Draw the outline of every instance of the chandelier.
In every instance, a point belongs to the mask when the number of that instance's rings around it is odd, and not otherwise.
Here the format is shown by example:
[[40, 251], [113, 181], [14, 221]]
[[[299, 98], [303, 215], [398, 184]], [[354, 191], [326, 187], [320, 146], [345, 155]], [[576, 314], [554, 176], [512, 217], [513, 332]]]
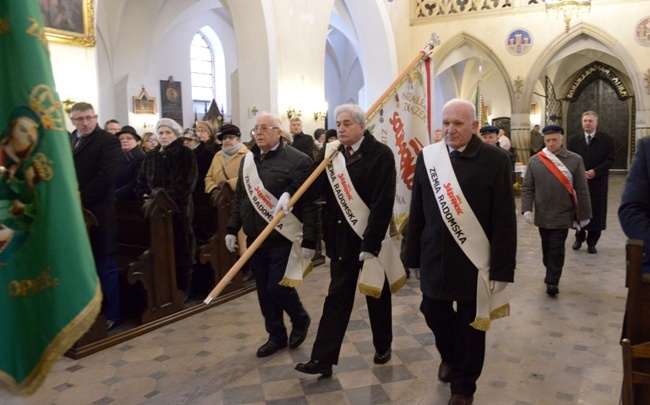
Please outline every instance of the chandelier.
[[548, 15], [549, 10], [554, 10], [558, 15], [562, 13], [565, 23], [565, 27], [567, 34], [569, 31], [570, 22], [573, 17], [578, 16], [580, 12], [585, 10], [589, 13], [591, 4], [591, 0], [546, 0], [545, 5], [545, 9]]

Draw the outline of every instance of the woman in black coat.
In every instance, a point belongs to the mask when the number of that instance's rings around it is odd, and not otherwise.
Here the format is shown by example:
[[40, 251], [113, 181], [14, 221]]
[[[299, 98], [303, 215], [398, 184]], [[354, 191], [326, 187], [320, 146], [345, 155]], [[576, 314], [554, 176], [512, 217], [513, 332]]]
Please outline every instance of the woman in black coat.
[[120, 141], [122, 152], [122, 160], [121, 165], [116, 177], [115, 190], [117, 200], [128, 200], [133, 201], [137, 200], [135, 189], [137, 182], [139, 172], [145, 157], [145, 152], [139, 147], [140, 137], [133, 127], [127, 125], [115, 134]]
[[177, 287], [183, 291], [187, 300], [191, 291], [191, 284], [196, 245], [192, 224], [194, 207], [191, 196], [197, 181], [197, 163], [193, 152], [184, 146], [184, 140], [181, 136], [182, 128], [173, 119], [161, 118], [156, 125], [160, 147], [153, 150], [147, 154], [139, 174], [137, 191], [142, 197], [147, 197], [154, 188], [163, 188], [175, 202], [180, 210], [173, 219]]

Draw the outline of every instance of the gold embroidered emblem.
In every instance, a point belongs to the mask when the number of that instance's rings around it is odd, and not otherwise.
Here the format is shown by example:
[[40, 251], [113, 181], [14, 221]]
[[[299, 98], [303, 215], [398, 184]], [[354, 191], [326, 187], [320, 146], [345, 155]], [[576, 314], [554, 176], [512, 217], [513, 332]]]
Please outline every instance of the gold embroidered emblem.
[[28, 18], [28, 20], [31, 24], [29, 28], [26, 31], [27, 34], [32, 36], [38, 39], [40, 43], [44, 46], [45, 50], [49, 52], [47, 39], [46, 39], [44, 27], [41, 26], [36, 19], [32, 18]]
[[30, 94], [28, 106], [38, 115], [45, 129], [51, 130], [62, 131], [64, 130], [63, 117], [61, 111], [61, 105], [49, 87], [42, 84], [35, 87]]

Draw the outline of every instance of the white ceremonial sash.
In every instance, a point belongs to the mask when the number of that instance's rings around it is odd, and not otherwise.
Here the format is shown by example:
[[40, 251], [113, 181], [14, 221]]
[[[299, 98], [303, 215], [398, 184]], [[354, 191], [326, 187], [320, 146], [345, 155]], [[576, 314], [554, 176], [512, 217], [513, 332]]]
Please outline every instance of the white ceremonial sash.
[[[280, 222], [275, 228], [279, 233], [293, 243], [284, 277], [279, 284], [288, 287], [294, 287], [300, 285], [304, 276], [308, 274], [312, 268], [311, 260], [305, 260], [302, 255], [301, 245], [302, 237], [302, 223], [293, 214], [289, 213]], [[261, 217], [269, 223], [273, 220], [273, 213], [278, 201], [276, 197], [265, 189], [257, 171], [257, 168], [254, 162], [254, 156], [252, 152], [248, 152], [244, 158], [243, 177], [244, 187], [250, 201], [257, 212]]]
[[544, 153], [553, 164], [558, 167], [558, 168], [566, 178], [568, 180], [569, 184], [573, 185], [573, 180], [572, 175], [568, 168], [565, 166], [563, 162], [559, 160], [556, 155], [551, 152], [545, 147], [543, 150]]
[[472, 209], [464, 196], [453, 169], [445, 142], [440, 142], [425, 147], [422, 152], [429, 179], [444, 223], [456, 242], [463, 252], [478, 269], [476, 320], [470, 325], [476, 329], [484, 331], [489, 329], [491, 319], [497, 319], [509, 315], [509, 306], [505, 291], [492, 294], [489, 287], [490, 275], [490, 243]]
[[[358, 284], [360, 292], [368, 296], [379, 298], [383, 289], [384, 279], [388, 280], [391, 292], [395, 293], [405, 284], [406, 276], [396, 248], [387, 230], [386, 236], [382, 241], [378, 257], [372, 258], [364, 261]], [[332, 160], [326, 169], [326, 174], [340, 208], [346, 218], [348, 223], [359, 237], [363, 239], [363, 234], [366, 228], [370, 210], [356, 191], [347, 170], [345, 157], [340, 152]], [[340, 142], [336, 141], [326, 144], [325, 156], [331, 156], [332, 150], [339, 148]]]

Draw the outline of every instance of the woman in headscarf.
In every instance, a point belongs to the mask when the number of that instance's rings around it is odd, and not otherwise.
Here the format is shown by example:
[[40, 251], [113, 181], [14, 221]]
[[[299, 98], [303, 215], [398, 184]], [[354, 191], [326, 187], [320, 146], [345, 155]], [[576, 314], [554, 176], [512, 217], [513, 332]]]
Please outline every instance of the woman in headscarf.
[[187, 301], [191, 292], [193, 265], [195, 261], [196, 242], [192, 226], [193, 213], [194, 209], [192, 195], [197, 179], [197, 163], [193, 152], [184, 146], [184, 140], [181, 136], [182, 132], [180, 125], [170, 118], [162, 118], [157, 122], [156, 127], [160, 147], [147, 154], [139, 174], [137, 190], [140, 196], [148, 197], [154, 188], [163, 188], [178, 206], [179, 212], [173, 218], [177, 287], [183, 291]]
[[[223, 182], [227, 182], [234, 192], [236, 186], [240, 165], [242, 160], [250, 150], [241, 141], [241, 134], [240, 130], [237, 126], [230, 124], [225, 124], [221, 132], [217, 134], [217, 138], [222, 142], [222, 148], [214, 157], [211, 165], [205, 178], [205, 193], [211, 193]], [[241, 255], [246, 247], [246, 237], [240, 229], [238, 236], [238, 243]]]
[[234, 191], [236, 186], [240, 162], [249, 151], [247, 147], [241, 143], [241, 132], [237, 126], [230, 124], [226, 124], [217, 136], [222, 143], [222, 149], [215, 155], [205, 178], [205, 192], [210, 193], [223, 181], [227, 181]]

